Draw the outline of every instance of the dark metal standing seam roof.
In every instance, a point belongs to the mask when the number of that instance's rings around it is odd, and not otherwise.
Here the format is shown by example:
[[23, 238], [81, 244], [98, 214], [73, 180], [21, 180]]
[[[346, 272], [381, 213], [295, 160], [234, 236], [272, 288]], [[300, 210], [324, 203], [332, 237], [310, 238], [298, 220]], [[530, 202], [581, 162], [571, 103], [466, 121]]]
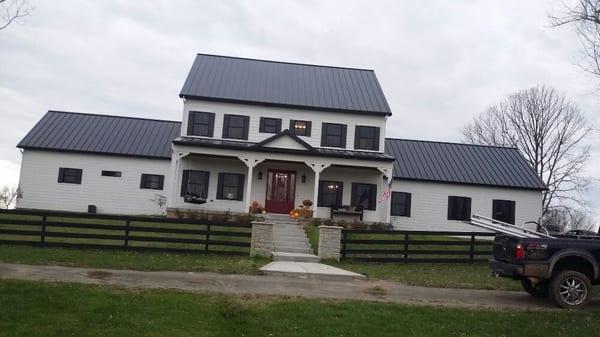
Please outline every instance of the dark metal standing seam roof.
[[171, 159], [171, 146], [172, 140], [179, 136], [181, 123], [177, 122], [135, 118], [55, 111], [49, 111], [20, 142], [17, 147], [27, 149], [70, 152], [92, 153], [163, 159]]
[[517, 148], [499, 147], [454, 143], [385, 138], [385, 152], [396, 159], [394, 163], [393, 176], [396, 179], [452, 183], [543, 190], [547, 188]]
[[198, 53], [181, 91], [180, 97], [205, 100], [320, 110], [381, 115], [391, 115], [391, 110], [373, 70], [335, 67], [282, 62], [202, 54]]

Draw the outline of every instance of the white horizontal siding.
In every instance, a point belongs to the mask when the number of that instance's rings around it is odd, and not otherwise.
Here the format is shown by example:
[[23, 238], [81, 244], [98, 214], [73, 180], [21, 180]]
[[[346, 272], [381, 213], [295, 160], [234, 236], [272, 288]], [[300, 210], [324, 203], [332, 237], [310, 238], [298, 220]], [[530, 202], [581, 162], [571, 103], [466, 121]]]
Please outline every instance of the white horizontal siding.
[[472, 198], [471, 212], [492, 218], [492, 203], [494, 199], [511, 200], [515, 201], [515, 224], [520, 225], [527, 221], [538, 221], [542, 211], [542, 195], [540, 191], [514, 189], [478, 186], [395, 180], [393, 184], [393, 191], [412, 193], [411, 212], [411, 217], [404, 217], [392, 216], [392, 222], [397, 229], [411, 230], [442, 231], [450, 230], [455, 231], [478, 231], [483, 229], [457, 221], [447, 220], [448, 196], [460, 196]]
[[187, 99], [184, 104], [182, 135], [187, 135], [187, 122], [189, 111], [202, 111], [215, 113], [214, 138], [222, 138], [224, 114], [234, 114], [250, 116], [249, 127], [249, 142], [259, 142], [274, 135], [272, 133], [259, 133], [260, 117], [282, 118], [282, 130], [289, 128], [290, 119], [312, 121], [311, 137], [300, 137], [313, 147], [320, 147], [322, 122], [347, 124], [347, 140], [346, 149], [354, 149], [354, 137], [356, 125], [380, 127], [380, 143], [379, 152], [383, 152], [384, 148], [386, 117], [382, 116], [372, 116], [360, 114], [353, 114], [295, 109], [227, 103], [202, 101]]
[[[98, 212], [105, 213], [132, 214], [161, 214], [164, 209], [159, 208], [152, 200], [157, 193], [166, 196], [166, 188], [169, 183], [169, 175], [170, 161], [166, 160], [144, 159], [131, 157], [65, 153], [25, 150], [23, 153], [20, 180], [20, 187], [23, 195], [17, 202], [17, 208], [24, 208], [86, 212], [88, 205], [96, 205]], [[58, 177], [59, 167], [83, 169], [81, 184], [72, 184], [58, 183]], [[164, 190], [140, 189], [141, 173], [165, 175]], [[100, 175], [102, 170], [122, 171], [122, 177], [105, 177]]]

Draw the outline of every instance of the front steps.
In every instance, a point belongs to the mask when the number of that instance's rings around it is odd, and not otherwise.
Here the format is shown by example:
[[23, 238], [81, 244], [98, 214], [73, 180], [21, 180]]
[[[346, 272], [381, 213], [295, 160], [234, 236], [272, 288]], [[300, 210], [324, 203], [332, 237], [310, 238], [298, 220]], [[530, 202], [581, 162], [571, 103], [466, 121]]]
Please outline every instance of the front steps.
[[320, 259], [316, 256], [308, 240], [304, 231], [299, 224], [297, 220], [291, 219], [288, 215], [274, 214], [266, 214], [265, 221], [273, 223], [273, 233], [274, 247], [272, 252], [274, 261], [309, 262], [318, 262]]

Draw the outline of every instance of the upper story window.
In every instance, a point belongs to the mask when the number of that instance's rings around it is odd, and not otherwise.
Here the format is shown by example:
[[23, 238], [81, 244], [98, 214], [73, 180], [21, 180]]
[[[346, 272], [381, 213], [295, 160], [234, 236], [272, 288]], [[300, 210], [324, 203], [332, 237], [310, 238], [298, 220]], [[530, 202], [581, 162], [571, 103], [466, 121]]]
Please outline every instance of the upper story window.
[[377, 185], [373, 184], [357, 183], [352, 183], [351, 205], [355, 206], [359, 206], [364, 210], [376, 210], [376, 201]]
[[187, 134], [189, 135], [209, 137], [213, 137], [214, 129], [214, 123], [215, 115], [214, 113], [206, 112], [190, 111], [188, 117], [188, 130]]
[[164, 180], [164, 176], [162, 175], [150, 174], [142, 174], [141, 177], [140, 189], [150, 189], [163, 190]]
[[355, 149], [372, 150], [379, 151], [379, 144], [380, 130], [378, 127], [362, 126], [356, 126], [355, 131]]
[[282, 120], [278, 118], [273, 118], [261, 117], [260, 119], [260, 123], [259, 132], [264, 133], [277, 133], [281, 131], [281, 126]]
[[311, 121], [290, 120], [290, 126], [289, 130], [296, 135], [310, 137], [311, 135]]
[[58, 183], [60, 183], [81, 184], [82, 178], [82, 169], [72, 168], [59, 168], [58, 181]]
[[392, 192], [391, 201], [391, 216], [398, 216], [411, 217], [411, 193], [401, 192]]
[[248, 140], [249, 116], [235, 115], [229, 115], [224, 115], [224, 120], [222, 137], [232, 139], [239, 139]]
[[450, 196], [448, 198], [448, 220], [453, 220], [466, 221], [470, 220], [471, 214], [471, 198], [468, 197]]
[[493, 219], [497, 220], [514, 225], [515, 223], [515, 201], [507, 200], [493, 200], [493, 213], [492, 215]]
[[343, 124], [327, 123], [323, 123], [322, 125], [321, 146], [328, 147], [333, 147], [346, 148], [346, 136], [347, 126]]

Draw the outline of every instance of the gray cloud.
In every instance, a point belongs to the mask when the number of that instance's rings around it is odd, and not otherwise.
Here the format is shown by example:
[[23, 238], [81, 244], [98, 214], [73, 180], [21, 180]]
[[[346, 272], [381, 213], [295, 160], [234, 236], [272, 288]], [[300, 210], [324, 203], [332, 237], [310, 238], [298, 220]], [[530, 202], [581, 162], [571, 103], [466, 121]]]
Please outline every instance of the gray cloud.
[[[513, 91], [543, 83], [552, 85], [578, 102], [592, 123], [599, 123], [597, 80], [588, 76], [575, 65], [580, 57], [577, 37], [570, 28], [553, 29], [548, 27], [547, 14], [557, 7], [556, 1], [440, 1], [427, 2], [367, 1], [209, 1], [154, 1], [132, 2], [112, 1], [76, 2], [70, 1], [34, 2], [35, 13], [0, 33], [0, 117], [3, 123], [0, 138], [0, 184], [16, 183], [19, 155], [14, 146], [48, 108], [180, 120], [182, 104], [177, 95], [195, 55], [198, 52], [375, 69], [394, 113], [389, 122], [388, 135], [394, 137], [460, 141], [458, 129], [478, 113]], [[595, 147], [588, 173], [600, 177], [600, 148]], [[588, 197], [600, 205], [600, 192], [595, 188]]]

